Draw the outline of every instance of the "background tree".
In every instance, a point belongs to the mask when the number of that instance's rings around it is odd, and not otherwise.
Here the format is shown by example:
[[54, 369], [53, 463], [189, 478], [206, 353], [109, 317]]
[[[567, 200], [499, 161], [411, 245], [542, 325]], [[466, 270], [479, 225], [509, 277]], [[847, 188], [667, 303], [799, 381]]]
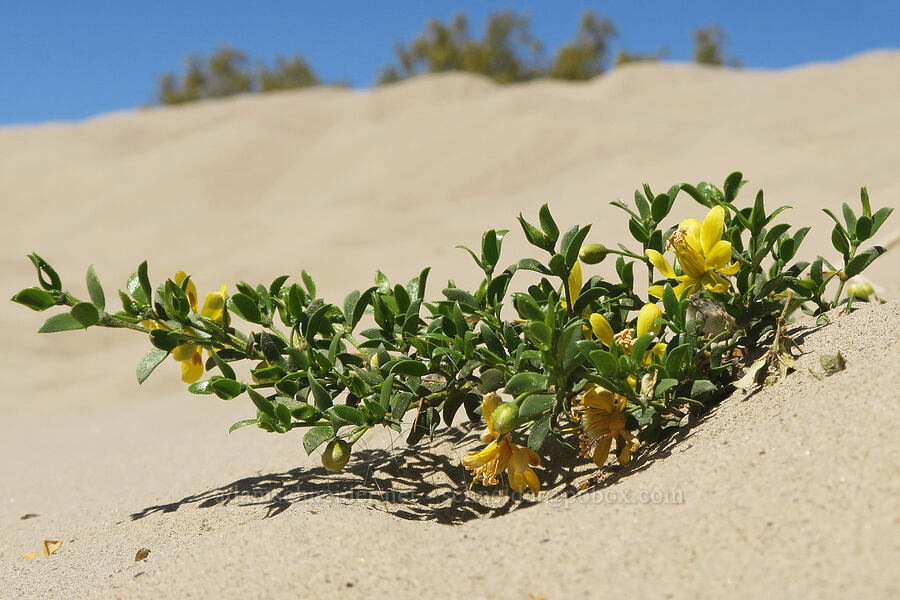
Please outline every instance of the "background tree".
[[633, 63], [648, 62], [658, 62], [663, 60], [669, 56], [669, 48], [662, 48], [652, 53], [632, 53], [625, 49], [619, 49], [614, 60], [614, 67], [618, 67]]
[[434, 19], [429, 21], [424, 32], [418, 35], [408, 47], [398, 44], [395, 48], [397, 64], [382, 68], [378, 78], [378, 84], [389, 83], [424, 73], [433, 73], [457, 70], [482, 74], [503, 83], [529, 79], [539, 74], [537, 59], [541, 51], [541, 44], [530, 32], [530, 18], [525, 15], [520, 16], [510, 11], [503, 11], [489, 16], [483, 39], [474, 39], [469, 35], [467, 18], [462, 14], [456, 14], [448, 25]]
[[241, 50], [226, 46], [217, 50], [204, 61], [196, 55], [190, 55], [185, 60], [185, 71], [180, 80], [171, 72], [164, 74], [160, 79], [157, 89], [157, 101], [161, 104], [177, 104], [210, 98], [223, 97], [251, 91], [252, 85], [252, 77], [246, 66], [246, 56]]
[[592, 10], [583, 14], [580, 22], [578, 31], [574, 41], [561, 47], [557, 52], [548, 74], [552, 78], [571, 80], [588, 80], [606, 71], [606, 66], [609, 54], [609, 41], [618, 33], [615, 27], [608, 18], [599, 18]]
[[259, 91], [266, 92], [293, 89], [318, 85], [320, 81], [315, 72], [308, 62], [299, 55], [295, 54], [291, 58], [276, 57], [274, 68], [270, 70], [266, 65], [261, 65], [258, 70]]
[[712, 24], [704, 28], [693, 30], [694, 46], [693, 57], [695, 62], [699, 64], [718, 66], [726, 66], [739, 67], [743, 65], [740, 60], [733, 58], [726, 60], [723, 55], [723, 48], [727, 36], [724, 30], [717, 25]]

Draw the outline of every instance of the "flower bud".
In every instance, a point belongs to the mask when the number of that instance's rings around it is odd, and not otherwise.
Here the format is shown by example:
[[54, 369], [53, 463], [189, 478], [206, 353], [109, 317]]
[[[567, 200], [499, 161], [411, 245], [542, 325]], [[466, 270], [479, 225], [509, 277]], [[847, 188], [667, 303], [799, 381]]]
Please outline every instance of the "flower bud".
[[602, 244], [593, 243], [584, 245], [581, 249], [579, 255], [580, 260], [587, 264], [599, 264], [605, 259], [608, 253], [608, 249]]
[[351, 445], [343, 439], [335, 439], [328, 444], [322, 454], [321, 461], [323, 466], [330, 471], [335, 472], [339, 472], [348, 463], [351, 453]]
[[491, 416], [491, 420], [493, 428], [497, 436], [501, 436], [515, 429], [518, 424], [518, 406], [514, 403], [510, 402], [501, 404], [494, 410]]
[[660, 326], [654, 324], [655, 320], [662, 317], [662, 310], [655, 304], [648, 303], [641, 308], [638, 315], [636, 331], [638, 337], [650, 332], [658, 334], [660, 330]]
[[871, 285], [867, 282], [853, 282], [848, 284], [847, 289], [847, 296], [854, 297], [865, 300], [870, 297], [874, 291]]
[[590, 314], [589, 321], [594, 335], [604, 344], [608, 347], [611, 347], [614, 341], [614, 333], [607, 319], [602, 315], [598, 313]]

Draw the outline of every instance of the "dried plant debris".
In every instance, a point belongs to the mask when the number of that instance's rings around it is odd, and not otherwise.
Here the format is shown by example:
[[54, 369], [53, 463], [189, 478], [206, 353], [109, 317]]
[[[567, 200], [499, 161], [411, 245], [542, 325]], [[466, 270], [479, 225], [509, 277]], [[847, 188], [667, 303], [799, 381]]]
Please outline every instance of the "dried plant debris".
[[44, 540], [43, 545], [43, 552], [44, 556], [50, 556], [59, 550], [63, 543], [62, 541], [52, 540]]
[[26, 520], [36, 518], [40, 516], [39, 514], [32, 513], [28, 513], [19, 518], [22, 520]]
[[825, 372], [825, 376], [830, 376], [838, 372], [843, 371], [846, 367], [846, 363], [839, 350], [835, 355], [828, 355], [824, 354], [819, 356], [819, 361]]
[[137, 562], [147, 559], [151, 551], [146, 548], [141, 548], [135, 553], [134, 561]]

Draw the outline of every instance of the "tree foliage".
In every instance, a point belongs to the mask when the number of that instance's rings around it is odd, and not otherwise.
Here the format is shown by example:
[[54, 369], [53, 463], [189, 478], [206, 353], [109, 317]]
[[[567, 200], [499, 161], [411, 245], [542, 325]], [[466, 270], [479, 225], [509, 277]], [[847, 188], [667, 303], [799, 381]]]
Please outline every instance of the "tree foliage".
[[238, 49], [226, 46], [218, 49], [204, 59], [196, 54], [186, 58], [184, 72], [179, 76], [171, 72], [165, 73], [159, 80], [156, 96], [157, 102], [164, 105], [180, 104], [204, 99], [217, 98], [258, 91], [265, 92], [317, 85], [320, 81], [311, 66], [299, 54], [289, 58], [277, 57], [273, 68], [261, 64], [254, 70], [249, 66], [246, 54]]
[[[481, 37], [472, 37], [466, 14], [457, 13], [446, 23], [435, 19], [429, 20], [424, 30], [407, 45], [397, 44], [394, 49], [396, 62], [383, 68], [377, 75], [377, 85], [392, 83], [422, 74], [459, 71], [479, 74], [505, 84], [540, 78], [568, 80], [588, 80], [606, 72], [612, 56], [611, 42], [619, 33], [610, 19], [589, 11], [583, 14], [572, 40], [558, 48], [549, 60], [545, 57], [543, 44], [532, 34], [530, 16], [505, 10], [489, 15]], [[195, 54], [186, 57], [183, 73], [166, 72], [158, 81], [155, 101], [163, 106], [244, 93], [269, 92], [314, 86], [323, 83], [311, 65], [299, 53], [289, 57], [277, 56], [271, 65], [257, 61], [253, 67], [244, 51], [224, 45], [205, 58]], [[740, 60], [724, 58], [723, 48], [726, 37], [724, 30], [715, 24], [693, 31], [694, 44], [693, 59], [699, 64], [741, 66]], [[663, 48], [651, 53], [632, 52], [620, 47], [612, 61], [616, 67], [631, 63], [664, 60], [668, 55], [668, 49]]]
[[741, 62], [737, 59], [732, 58], [725, 60], [723, 53], [723, 47], [727, 38], [725, 31], [718, 25], [712, 24], [700, 29], [693, 30], [694, 45], [693, 58], [695, 63], [716, 66], [724, 66], [741, 67]]
[[625, 49], [619, 49], [614, 60], [614, 67], [619, 67], [634, 63], [651, 62], [658, 62], [664, 60], [669, 54], [669, 48], [661, 48], [652, 53], [645, 53], [631, 52]]
[[590, 11], [583, 14], [580, 23], [579, 28], [574, 41], [561, 47], [557, 52], [548, 73], [549, 77], [560, 79], [575, 80], [587, 80], [605, 72], [609, 55], [609, 40], [617, 35], [617, 30], [611, 21], [607, 18], [598, 18], [596, 14]]
[[532, 79], [540, 74], [538, 61], [543, 45], [530, 33], [530, 18], [526, 15], [517, 15], [509, 10], [490, 15], [482, 38], [476, 39], [470, 35], [468, 21], [464, 14], [458, 12], [448, 24], [433, 19], [428, 22], [426, 29], [415, 38], [409, 46], [398, 45], [394, 48], [398, 64], [385, 67], [378, 76], [378, 84], [391, 83], [423, 73], [436, 73], [456, 70], [482, 74], [502, 83], [507, 83]]

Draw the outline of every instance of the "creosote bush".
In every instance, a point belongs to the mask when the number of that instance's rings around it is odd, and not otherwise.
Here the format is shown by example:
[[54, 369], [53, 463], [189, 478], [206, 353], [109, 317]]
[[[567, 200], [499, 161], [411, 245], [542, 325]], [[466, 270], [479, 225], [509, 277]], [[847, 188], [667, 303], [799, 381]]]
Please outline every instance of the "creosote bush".
[[[610, 247], [589, 238], [591, 225], [560, 229], [546, 204], [539, 209], [537, 225], [520, 215], [517, 222], [538, 256], [500, 262], [505, 230], [487, 230], [477, 251], [463, 246], [484, 276], [476, 290], [459, 289], [451, 280], [438, 298], [426, 296], [429, 267], [404, 285], [391, 283], [379, 270], [371, 287], [349, 293], [339, 306], [319, 297], [312, 277], [303, 270], [298, 282], [282, 275], [266, 286], [238, 282], [233, 294], [224, 285], [200, 299], [194, 280], [183, 272], [154, 286], [144, 261], [118, 294], [122, 310], [107, 310], [107, 297], [92, 266], [87, 272], [88, 299], [74, 297], [48, 262], [32, 253], [40, 285], [19, 291], [11, 300], [37, 311], [67, 307], [46, 320], [39, 332], [56, 332], [100, 326], [133, 330], [147, 337], [152, 347], [137, 365], [137, 380], [142, 383], [169, 355], [179, 362], [189, 392], [230, 400], [246, 394], [256, 412], [230, 429], [251, 426], [281, 434], [299, 430], [307, 454], [323, 446], [322, 463], [337, 472], [351, 460], [354, 445], [372, 428], [385, 427], [405, 433], [407, 444], [415, 444], [441, 427], [451, 427], [461, 408], [471, 422], [485, 421], [484, 446], [462, 459], [476, 483], [493, 487], [505, 476], [511, 490], [539, 492], [542, 454], [548, 438], [604, 467], [611, 455], [623, 466], [644, 446], [660, 441], [735, 388], [773, 383], [792, 367], [792, 342], [783, 327], [796, 310], [822, 317], [835, 306], [848, 310], [868, 294], [843, 288], [885, 250], [877, 246], [862, 249], [893, 211], [887, 207], [873, 213], [865, 187], [861, 192], [861, 213], [844, 204], [842, 220], [826, 209], [835, 224], [830, 238], [843, 261], [835, 266], [819, 255], [810, 262], [794, 259], [809, 229], [774, 221], [788, 206], [767, 212], [761, 190], [749, 207], [735, 204], [744, 179], [733, 172], [722, 186], [678, 184], [657, 195], [646, 185], [635, 192], [633, 204], [611, 203], [625, 212], [634, 245]], [[677, 197], [689, 197], [701, 205], [696, 217], [672, 224], [667, 217]], [[615, 259], [617, 281], [590, 274], [593, 264]], [[520, 271], [537, 272], [540, 281], [526, 287], [513, 285]], [[238, 379], [232, 363], [252, 360], [250, 381]], [[646, 284], [635, 282], [635, 265], [647, 272]], [[372, 326], [359, 330], [367, 312]]]

